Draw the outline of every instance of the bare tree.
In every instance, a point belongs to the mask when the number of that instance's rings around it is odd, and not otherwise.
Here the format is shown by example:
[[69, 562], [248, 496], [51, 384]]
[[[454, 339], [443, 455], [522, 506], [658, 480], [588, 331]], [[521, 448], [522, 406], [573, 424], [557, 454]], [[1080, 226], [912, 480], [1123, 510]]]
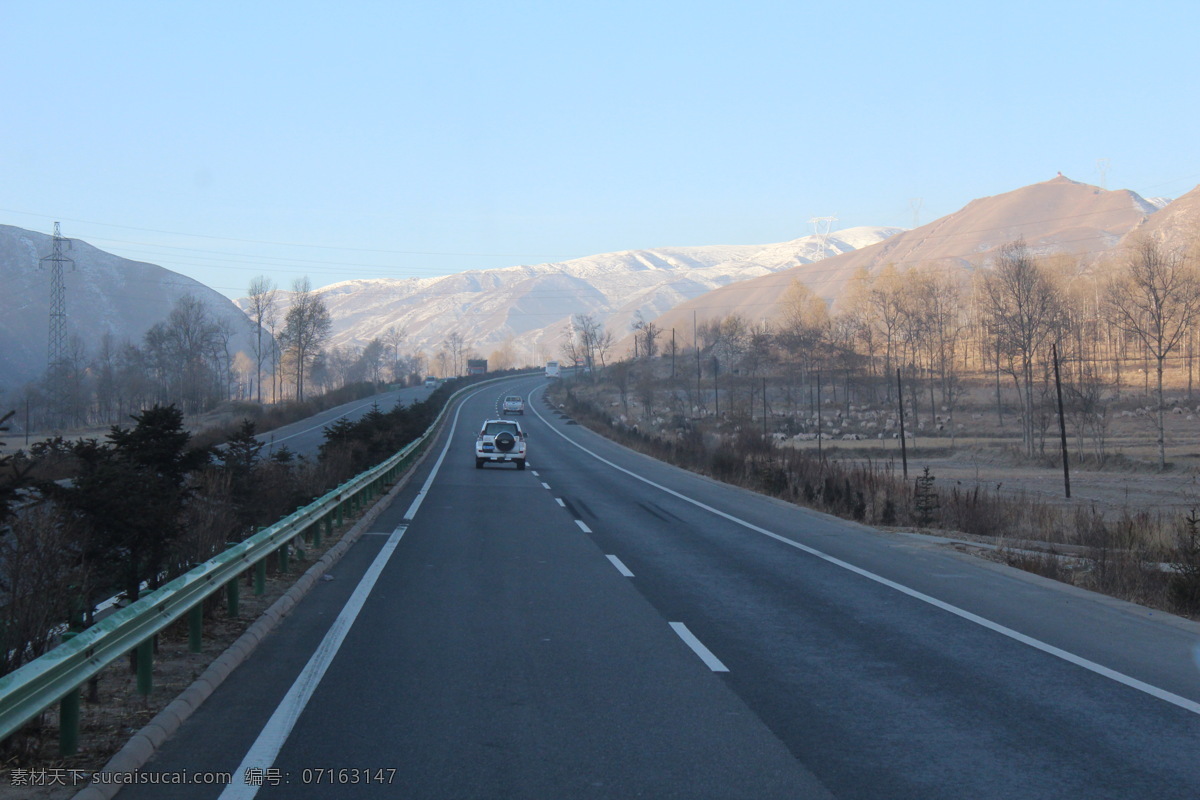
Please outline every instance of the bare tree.
[[465, 363], [467, 347], [464, 338], [461, 333], [453, 332], [447, 338], [445, 344], [446, 349], [450, 357], [454, 377], [464, 375], [465, 369]]
[[379, 383], [385, 351], [385, 344], [380, 338], [374, 338], [363, 349], [359, 357], [362, 367], [363, 378], [372, 383]]
[[986, 312], [997, 340], [997, 354], [1007, 362], [1007, 370], [1014, 380], [1022, 403], [1023, 438], [1027, 455], [1033, 455], [1035, 446], [1034, 369], [1035, 354], [1046, 348], [1060, 321], [1060, 305], [1057, 291], [1046, 277], [1022, 239], [1001, 246], [995, 266], [983, 277], [983, 290], [989, 306]]
[[1165, 468], [1164, 402], [1163, 383], [1164, 363], [1168, 355], [1180, 345], [1200, 312], [1200, 278], [1195, 267], [1180, 251], [1165, 249], [1152, 239], [1143, 237], [1134, 244], [1121, 273], [1109, 284], [1107, 294], [1109, 306], [1120, 328], [1135, 337], [1155, 361], [1157, 385], [1157, 439], [1160, 469]]
[[599, 332], [594, 342], [594, 351], [600, 362], [601, 369], [606, 368], [606, 355], [611, 350], [615, 343], [615, 337], [611, 330], [603, 327]]
[[663, 334], [663, 330], [655, 326], [654, 322], [645, 320], [642, 313], [638, 311], [631, 326], [635, 333], [635, 339], [638, 343], [640, 355], [646, 358], [653, 358], [657, 353], [657, 338]]
[[783, 348], [807, 368], [829, 333], [830, 321], [827, 304], [800, 280], [793, 280], [780, 299], [781, 312], [778, 339]]
[[306, 276], [295, 281], [293, 287], [292, 303], [285, 318], [285, 326], [281, 336], [284, 349], [289, 355], [295, 376], [297, 399], [303, 401], [306, 371], [329, 336], [332, 325], [331, 317], [322, 299], [312, 290], [310, 280]]
[[402, 371], [400, 367], [400, 348], [408, 336], [407, 328], [393, 325], [387, 328], [382, 338], [383, 343], [391, 348], [390, 359], [393, 380], [399, 383], [402, 379]]
[[[856, 287], [860, 293], [859, 300], [863, 319], [884, 341], [884, 376], [891, 376], [897, 341], [900, 335], [900, 327], [904, 312], [902, 293], [904, 282], [893, 264], [888, 264], [879, 274]], [[890, 402], [892, 396], [892, 385], [890, 379], [885, 379], [886, 395]]]
[[262, 381], [263, 365], [269, 350], [273, 345], [273, 335], [267, 334], [272, 340], [264, 347], [263, 337], [264, 329], [274, 330], [277, 311], [277, 290], [273, 280], [261, 275], [251, 279], [248, 298], [250, 302], [248, 318], [254, 335], [254, 348], [256, 371], [256, 390], [257, 402], [262, 403]]

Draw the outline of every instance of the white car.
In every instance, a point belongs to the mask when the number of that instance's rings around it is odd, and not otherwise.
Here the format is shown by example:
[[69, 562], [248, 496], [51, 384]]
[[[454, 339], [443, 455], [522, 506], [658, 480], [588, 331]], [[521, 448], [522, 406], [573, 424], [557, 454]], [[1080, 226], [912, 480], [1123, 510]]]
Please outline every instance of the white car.
[[502, 405], [502, 414], [516, 413], [524, 415], [524, 402], [522, 397], [513, 395], [504, 398]]
[[487, 463], [515, 463], [519, 470], [524, 470], [526, 463], [526, 447], [525, 434], [517, 422], [506, 419], [485, 420], [475, 442], [475, 456], [476, 468], [481, 468]]

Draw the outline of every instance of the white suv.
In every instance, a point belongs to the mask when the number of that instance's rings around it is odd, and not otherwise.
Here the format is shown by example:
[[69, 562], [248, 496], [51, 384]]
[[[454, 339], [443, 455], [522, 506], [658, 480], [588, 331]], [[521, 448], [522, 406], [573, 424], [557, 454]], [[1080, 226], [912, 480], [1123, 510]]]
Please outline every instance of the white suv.
[[502, 405], [502, 414], [514, 413], [524, 415], [524, 406], [523, 397], [512, 395], [504, 398]]
[[485, 420], [475, 443], [475, 456], [476, 468], [482, 468], [485, 463], [492, 462], [503, 463], [514, 462], [519, 470], [524, 470], [526, 462], [526, 448], [525, 435], [518, 422], [506, 419]]

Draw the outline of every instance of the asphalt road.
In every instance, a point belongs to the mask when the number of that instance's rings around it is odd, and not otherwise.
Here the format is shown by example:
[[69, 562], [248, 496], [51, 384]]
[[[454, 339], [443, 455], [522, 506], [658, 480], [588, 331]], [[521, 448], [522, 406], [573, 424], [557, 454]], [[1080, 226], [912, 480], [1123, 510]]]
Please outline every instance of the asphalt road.
[[[471, 394], [416, 478], [337, 568], [162, 749], [147, 771], [270, 769], [263, 787], [172, 786], [170, 797], [630, 798], [1195, 798], [1200, 790], [1200, 625], [1095, 595], [896, 534], [886, 534], [733, 489], [632, 454], [549, 410], [540, 397], [541, 378], [521, 378]], [[532, 393], [523, 422], [529, 433], [529, 469], [473, 466], [472, 438], [505, 393]], [[162, 786], [123, 790], [121, 798], [163, 797]]]
[[435, 389], [418, 386], [385, 392], [366, 398], [349, 402], [324, 411], [314, 416], [276, 429], [257, 436], [257, 440], [267, 444], [263, 456], [269, 456], [277, 447], [285, 446], [297, 454], [312, 458], [317, 458], [320, 445], [324, 442], [324, 428], [343, 417], [353, 422], [359, 419], [377, 405], [381, 411], [388, 412], [399, 403], [409, 405], [426, 399]]

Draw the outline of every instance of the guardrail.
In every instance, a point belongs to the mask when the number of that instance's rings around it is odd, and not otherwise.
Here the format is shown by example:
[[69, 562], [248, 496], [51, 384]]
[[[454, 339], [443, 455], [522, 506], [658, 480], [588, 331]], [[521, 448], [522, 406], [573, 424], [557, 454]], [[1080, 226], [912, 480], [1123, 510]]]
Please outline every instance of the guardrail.
[[357, 475], [306, 506], [217, 555], [80, 633], [66, 634], [64, 643], [0, 679], [0, 742], [54, 703], [60, 703], [60, 753], [71, 756], [77, 749], [80, 687], [100, 670], [127, 653], [137, 651], [138, 691], [148, 695], [152, 688], [152, 637], [185, 615], [189, 615], [189, 637], [192, 651], [200, 651], [203, 601], [224, 587], [231, 614], [237, 614], [239, 581], [248, 569], [255, 568], [255, 593], [264, 591], [266, 559], [273, 552], [280, 552], [281, 568], [287, 571], [287, 549], [293, 540], [309, 532], [320, 546], [322, 533], [331, 535], [334, 524], [341, 526], [348, 505], [352, 514], [380, 494], [384, 485], [394, 480], [428, 444], [454, 401], [464, 392], [511, 376], [473, 383], [453, 393], [426, 431], [416, 440], [374, 468]]

